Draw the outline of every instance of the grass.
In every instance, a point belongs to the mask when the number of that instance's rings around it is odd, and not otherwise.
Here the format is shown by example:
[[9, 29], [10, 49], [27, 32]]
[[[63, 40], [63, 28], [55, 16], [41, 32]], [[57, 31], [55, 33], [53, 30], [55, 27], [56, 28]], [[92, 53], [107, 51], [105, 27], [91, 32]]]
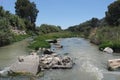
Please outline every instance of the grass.
[[27, 46], [32, 49], [37, 50], [41, 47], [42, 48], [49, 48], [50, 46], [50, 44], [49, 43], [44, 40], [46, 40], [45, 36], [41, 35], [43, 36], [37, 36], [39, 37], [35, 38], [33, 42], [29, 44], [31, 45]]
[[71, 37], [75, 36], [76, 35], [71, 32], [63, 31], [61, 32], [52, 33], [40, 35], [34, 39], [32, 43], [29, 44], [31, 45], [27, 46], [32, 49], [37, 50], [40, 48], [50, 48], [50, 44], [45, 40], [50, 39], [64, 38]]
[[11, 42], [15, 42], [20, 41], [30, 36], [28, 35], [15, 35], [13, 41]]

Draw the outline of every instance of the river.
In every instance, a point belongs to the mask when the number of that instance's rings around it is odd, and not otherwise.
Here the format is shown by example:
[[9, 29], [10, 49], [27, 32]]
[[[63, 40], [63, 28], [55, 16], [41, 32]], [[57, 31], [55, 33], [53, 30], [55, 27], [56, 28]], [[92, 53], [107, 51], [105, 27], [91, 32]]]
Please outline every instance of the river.
[[[120, 80], [120, 72], [116, 71], [112, 71], [112, 72], [107, 70], [107, 60], [112, 59], [119, 58], [120, 56], [120, 55], [116, 54], [117, 53], [109, 54], [105, 53], [98, 50], [98, 47], [90, 43], [89, 42], [88, 40], [81, 38], [67, 38], [65, 39], [61, 39], [61, 45], [63, 45], [63, 49], [54, 50], [58, 53], [58, 54], [63, 55], [66, 53], [68, 53], [68, 55], [72, 57], [75, 63], [73, 69], [63, 70], [62, 69], [56, 70], [51, 70], [53, 69], [44, 72], [44, 76], [39, 78], [34, 78], [22, 76], [13, 77], [1, 78], [0, 80]], [[22, 55], [26, 55], [27, 52], [26, 47], [26, 41], [23, 41], [16, 43], [9, 46], [4, 47], [0, 48], [0, 67], [2, 67], [10, 65], [10, 63], [14, 62], [17, 56]], [[53, 45], [52, 47], [54, 47]]]
[[27, 55], [28, 51], [27, 49], [28, 41], [26, 38], [25, 40], [11, 44], [12, 45], [5, 46], [0, 48], [0, 69], [2, 69], [7, 66], [11, 65], [12, 63], [16, 61], [18, 56]]

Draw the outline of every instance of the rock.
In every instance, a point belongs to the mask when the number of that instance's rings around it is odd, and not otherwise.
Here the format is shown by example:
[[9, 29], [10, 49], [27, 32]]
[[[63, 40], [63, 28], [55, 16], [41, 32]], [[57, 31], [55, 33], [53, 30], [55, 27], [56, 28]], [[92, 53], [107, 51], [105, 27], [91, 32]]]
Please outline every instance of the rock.
[[120, 59], [111, 59], [113, 60], [108, 60], [108, 70], [112, 71], [110, 70], [116, 70], [120, 68]]
[[69, 63], [71, 60], [71, 58], [67, 56], [65, 56], [62, 61], [64, 63]]
[[57, 42], [56, 38], [55, 40], [45, 40], [49, 43], [57, 43]]
[[59, 55], [54, 53], [52, 54], [51, 55], [51, 56], [56, 57]]
[[102, 51], [109, 53], [113, 53], [113, 49], [109, 47], [107, 47]]
[[39, 60], [39, 56], [37, 55], [27, 55], [29, 56], [24, 56], [23, 60], [24, 58], [24, 61], [22, 62], [16, 61], [16, 63], [15, 63], [10, 66], [10, 70], [14, 72], [15, 73], [30, 73], [34, 75], [36, 75], [36, 73], [38, 73]]
[[63, 46], [62, 45], [59, 45], [55, 46], [55, 48], [63, 48]]
[[24, 56], [19, 56], [18, 59], [19, 62], [23, 62], [24, 60]]
[[52, 63], [54, 65], [62, 65], [62, 62], [60, 58], [58, 57], [54, 57]]
[[50, 51], [50, 49], [47, 49], [42, 53], [47, 54], [52, 54], [54, 52]]
[[40, 60], [40, 64], [41, 68], [46, 69], [51, 69], [49, 68], [56, 69], [71, 69], [73, 65], [73, 62], [71, 58], [67, 56], [63, 57], [63, 58], [60, 56], [49, 55], [45, 55], [41, 57]]

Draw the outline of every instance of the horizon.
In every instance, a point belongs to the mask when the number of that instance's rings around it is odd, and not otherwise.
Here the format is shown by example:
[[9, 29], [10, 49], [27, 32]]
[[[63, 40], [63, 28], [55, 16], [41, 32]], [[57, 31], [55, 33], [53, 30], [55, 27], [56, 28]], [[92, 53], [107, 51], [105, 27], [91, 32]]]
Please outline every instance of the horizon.
[[[56, 25], [61, 26], [62, 29], [65, 29], [71, 26], [76, 25], [77, 25], [88, 20], [89, 20], [94, 17], [99, 19], [103, 19], [101, 18], [105, 17], [105, 11], [107, 11], [107, 6], [116, 0], [111, 0], [107, 1], [95, 0], [90, 1], [84, 0], [79, 0], [73, 1], [65, 0], [67, 1], [62, 0], [58, 1], [54, 0], [49, 1], [43, 0], [45, 1], [41, 0], [40, 1], [38, 0], [30, 0], [31, 2], [35, 2], [36, 6], [39, 11], [36, 22], [36, 26], [40, 26], [41, 24], [45, 24]], [[0, 6], [3, 6], [4, 9], [10, 11], [10, 13], [15, 14], [15, 10], [14, 8], [16, 0], [12, 0], [8, 2], [7, 0], [0, 0]], [[7, 6], [8, 5], [10, 6]]]

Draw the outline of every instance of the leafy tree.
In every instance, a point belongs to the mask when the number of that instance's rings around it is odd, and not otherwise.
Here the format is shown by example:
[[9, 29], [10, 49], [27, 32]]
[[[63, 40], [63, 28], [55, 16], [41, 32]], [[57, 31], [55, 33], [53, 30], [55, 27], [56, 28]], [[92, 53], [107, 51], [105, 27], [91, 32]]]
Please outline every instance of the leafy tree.
[[46, 24], [42, 24], [39, 28], [40, 29], [38, 29], [40, 33], [44, 33], [45, 34], [54, 32], [58, 32], [61, 31], [61, 27], [60, 26], [50, 25]]
[[108, 6], [108, 11], [106, 13], [106, 21], [107, 21], [109, 25], [113, 25], [118, 26], [120, 23], [120, 0], [118, 0], [114, 2]]
[[99, 19], [95, 18], [93, 18], [89, 21], [91, 21], [91, 27], [98, 27], [99, 26], [98, 22], [99, 24]]
[[[35, 23], [37, 16], [38, 12], [39, 12], [37, 8], [36, 9], [36, 4], [33, 2], [28, 1], [30, 0], [17, 0], [15, 4], [15, 7], [16, 11], [15, 9], [16, 14], [22, 18], [26, 19], [27, 21], [26, 20], [27, 29], [32, 30], [36, 29], [35, 28]], [[27, 23], [31, 23], [31, 26], [27, 25], [29, 24]], [[30, 22], [28, 22], [28, 21], [29, 21]]]

